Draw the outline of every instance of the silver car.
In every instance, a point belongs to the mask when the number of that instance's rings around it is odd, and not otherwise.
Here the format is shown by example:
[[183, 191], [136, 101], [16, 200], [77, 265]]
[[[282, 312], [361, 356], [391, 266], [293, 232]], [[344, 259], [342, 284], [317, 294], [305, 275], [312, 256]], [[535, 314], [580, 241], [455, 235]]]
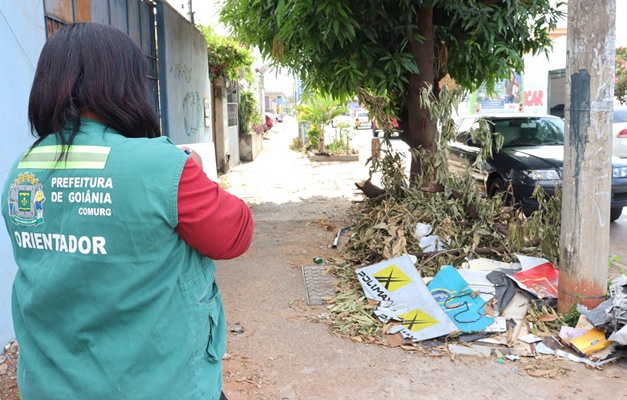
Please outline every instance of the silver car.
[[612, 152], [613, 156], [615, 156], [623, 158], [627, 158], [627, 106], [622, 108], [615, 108], [613, 115], [613, 127]]

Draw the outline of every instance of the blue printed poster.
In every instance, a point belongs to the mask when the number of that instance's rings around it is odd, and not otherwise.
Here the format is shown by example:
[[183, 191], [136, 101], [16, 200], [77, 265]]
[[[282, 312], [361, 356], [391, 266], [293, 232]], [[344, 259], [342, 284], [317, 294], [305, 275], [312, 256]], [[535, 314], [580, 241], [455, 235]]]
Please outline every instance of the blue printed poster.
[[449, 265], [442, 268], [428, 285], [428, 289], [440, 306], [461, 332], [476, 332], [484, 330], [494, 322], [492, 317], [486, 316], [486, 312], [484, 306], [486, 302], [478, 294], [473, 296], [473, 291], [459, 273], [453, 266]]

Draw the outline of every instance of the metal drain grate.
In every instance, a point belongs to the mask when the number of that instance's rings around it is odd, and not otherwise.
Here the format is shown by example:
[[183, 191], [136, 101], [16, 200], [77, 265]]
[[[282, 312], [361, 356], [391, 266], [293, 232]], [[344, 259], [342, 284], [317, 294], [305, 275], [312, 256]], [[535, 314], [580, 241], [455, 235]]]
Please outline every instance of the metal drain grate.
[[324, 298], [335, 296], [335, 286], [338, 280], [335, 276], [329, 273], [324, 273], [328, 268], [328, 266], [322, 265], [315, 265], [311, 266], [301, 266], [307, 294], [307, 301], [309, 305], [324, 305]]

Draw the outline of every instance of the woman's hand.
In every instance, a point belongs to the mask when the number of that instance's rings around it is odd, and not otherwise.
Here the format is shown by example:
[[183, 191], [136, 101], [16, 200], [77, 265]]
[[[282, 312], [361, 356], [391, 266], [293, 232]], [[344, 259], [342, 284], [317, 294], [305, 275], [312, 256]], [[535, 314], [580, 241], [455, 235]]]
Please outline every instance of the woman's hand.
[[192, 149], [185, 147], [180, 148], [193, 159], [198, 165], [202, 167], [203, 165], [202, 157], [196, 152]]

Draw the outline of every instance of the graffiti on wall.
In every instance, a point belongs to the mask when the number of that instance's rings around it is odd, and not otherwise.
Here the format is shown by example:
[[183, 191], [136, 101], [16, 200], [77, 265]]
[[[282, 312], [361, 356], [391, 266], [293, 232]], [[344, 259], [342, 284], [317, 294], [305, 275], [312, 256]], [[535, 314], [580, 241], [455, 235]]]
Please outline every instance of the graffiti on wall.
[[170, 68], [169, 72], [171, 72], [173, 76], [179, 79], [183, 79], [185, 82], [189, 83], [191, 80], [192, 73], [191, 68], [183, 64], [179, 63], [174, 63]]
[[204, 115], [203, 114], [203, 102], [199, 94], [196, 90], [195, 92], [187, 92], [184, 98], [183, 103], [184, 127], [186, 133], [190, 136], [197, 133], [201, 126]]

